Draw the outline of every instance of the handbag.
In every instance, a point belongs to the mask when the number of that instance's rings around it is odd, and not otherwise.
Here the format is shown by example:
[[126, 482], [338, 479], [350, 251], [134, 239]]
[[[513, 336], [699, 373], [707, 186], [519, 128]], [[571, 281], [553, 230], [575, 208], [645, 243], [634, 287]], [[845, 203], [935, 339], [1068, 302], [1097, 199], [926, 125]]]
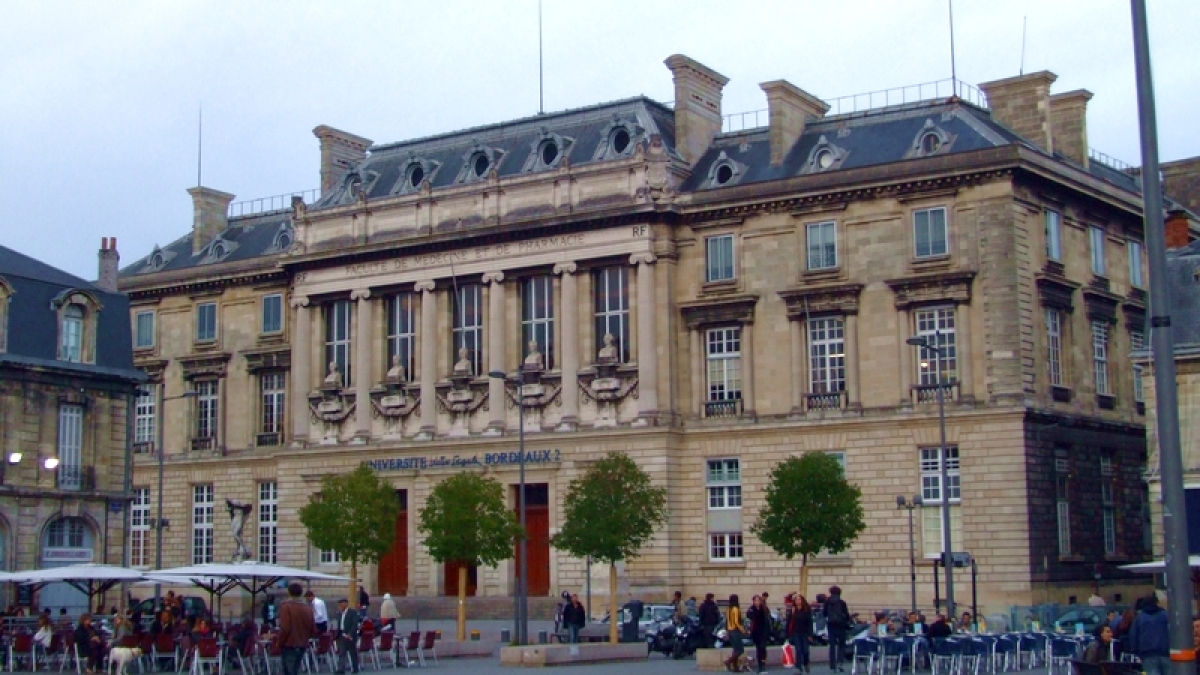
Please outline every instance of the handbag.
[[796, 662], [795, 657], [795, 647], [790, 643], [785, 643], [782, 648], [782, 659], [784, 667], [794, 667]]

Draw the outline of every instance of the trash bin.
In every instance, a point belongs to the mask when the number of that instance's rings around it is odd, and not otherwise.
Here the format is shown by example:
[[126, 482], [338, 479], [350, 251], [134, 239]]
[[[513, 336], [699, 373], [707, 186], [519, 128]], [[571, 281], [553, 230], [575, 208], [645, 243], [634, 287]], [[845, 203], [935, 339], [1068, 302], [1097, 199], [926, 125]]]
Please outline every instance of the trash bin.
[[639, 622], [643, 615], [644, 607], [643, 601], [638, 600], [630, 600], [622, 608], [629, 611], [629, 619], [623, 624], [622, 629], [621, 642], [639, 642], [641, 638], [638, 633]]
[[479, 630], [472, 630], [470, 633], [470, 641], [480, 641], [481, 637], [481, 634]]
[[511, 629], [501, 629], [500, 640], [503, 644], [508, 644], [512, 642], [511, 637]]
[[547, 644], [549, 641], [549, 635], [548, 631], [544, 630], [538, 630], [538, 644]]

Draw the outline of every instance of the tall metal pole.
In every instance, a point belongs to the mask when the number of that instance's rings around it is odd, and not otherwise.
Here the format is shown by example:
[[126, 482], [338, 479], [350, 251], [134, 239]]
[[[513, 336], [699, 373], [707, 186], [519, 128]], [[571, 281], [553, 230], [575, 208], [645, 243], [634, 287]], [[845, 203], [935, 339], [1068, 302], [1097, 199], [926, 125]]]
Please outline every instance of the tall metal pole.
[[913, 614], [917, 612], [916, 582], [915, 561], [915, 543], [914, 534], [913, 511], [916, 505], [912, 504], [907, 506], [908, 512], [909, 539], [910, 541], [910, 573], [911, 595], [911, 610]]
[[[163, 429], [165, 418], [165, 404], [168, 399], [160, 396], [159, 413], [157, 422], [155, 451], [157, 455], [157, 514], [155, 523], [156, 537], [156, 543], [155, 570], [162, 570], [163, 506], [164, 472], [164, 434]], [[155, 603], [154, 608], [156, 613], [162, 604], [161, 583], [155, 582]]]
[[1173, 333], [1170, 316], [1170, 291], [1168, 287], [1162, 200], [1159, 170], [1155, 105], [1148, 38], [1145, 0], [1131, 0], [1142, 159], [1142, 187], [1146, 243], [1149, 262], [1151, 342], [1155, 380], [1157, 424], [1162, 497], [1172, 672], [1177, 675], [1194, 673], [1195, 654], [1191, 629], [1192, 593], [1187, 545], [1187, 523], [1180, 438]]
[[518, 498], [519, 520], [522, 535], [519, 544], [518, 593], [518, 625], [519, 644], [524, 645], [528, 644], [527, 627], [527, 574], [528, 570], [526, 524], [526, 490], [525, 457], [524, 404], [524, 399], [522, 389], [524, 382], [524, 374], [522, 369], [518, 389], [519, 417], [519, 494]]
[[[947, 615], [952, 621], [956, 615], [954, 596], [950, 500], [950, 493], [948, 479], [948, 464], [949, 454], [946, 445], [944, 394], [941, 370], [941, 351], [938, 347], [934, 352], [938, 355], [937, 370], [937, 394], [940, 440], [940, 463], [941, 505], [943, 537], [943, 563], [945, 567]], [[940, 336], [935, 332], [935, 338], [940, 345]]]

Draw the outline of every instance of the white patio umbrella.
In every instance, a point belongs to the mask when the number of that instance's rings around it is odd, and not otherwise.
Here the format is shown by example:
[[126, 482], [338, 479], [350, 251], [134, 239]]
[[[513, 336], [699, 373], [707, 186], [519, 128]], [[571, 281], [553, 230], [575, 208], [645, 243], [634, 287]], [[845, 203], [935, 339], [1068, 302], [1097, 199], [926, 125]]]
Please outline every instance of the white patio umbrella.
[[264, 593], [273, 585], [284, 579], [338, 581], [349, 581], [348, 577], [327, 574], [315, 571], [253, 561], [236, 563], [211, 563], [159, 570], [147, 573], [147, 575], [170, 583], [185, 580], [220, 597], [236, 586], [242, 588], [251, 594], [253, 612], [258, 593]]
[[[1165, 560], [1160, 559], [1152, 561], [1140, 563], [1123, 565], [1119, 566], [1119, 569], [1130, 571], [1148, 573], [1161, 573], [1165, 572], [1166, 566]], [[1194, 570], [1200, 568], [1200, 555], [1190, 555], [1188, 561], [1190, 567]]]
[[75, 565], [11, 573], [0, 577], [0, 581], [9, 581], [22, 584], [32, 585], [39, 589], [50, 583], [66, 583], [88, 595], [88, 606], [93, 606], [95, 596], [106, 592], [116, 585], [122, 583], [144, 580], [144, 571], [112, 565], [88, 563]]

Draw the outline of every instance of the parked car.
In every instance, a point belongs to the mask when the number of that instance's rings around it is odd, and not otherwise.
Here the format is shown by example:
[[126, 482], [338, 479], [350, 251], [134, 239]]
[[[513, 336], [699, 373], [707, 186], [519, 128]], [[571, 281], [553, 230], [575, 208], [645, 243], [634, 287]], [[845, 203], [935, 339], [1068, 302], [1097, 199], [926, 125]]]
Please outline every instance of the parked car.
[[[657, 604], [653, 605], [643, 605], [643, 613], [638, 623], [639, 638], [643, 639], [648, 628], [653, 624], [661, 622], [670, 623], [674, 616], [674, 606]], [[622, 607], [620, 611], [620, 625], [627, 623], [630, 619], [629, 609]], [[608, 624], [609, 618], [607, 614], [600, 622], [604, 624]]]
[[1077, 608], [1065, 612], [1055, 619], [1054, 624], [1055, 630], [1059, 632], [1075, 633], [1078, 624], [1082, 624], [1084, 632], [1090, 634], [1105, 621], [1105, 610], [1086, 608]]

